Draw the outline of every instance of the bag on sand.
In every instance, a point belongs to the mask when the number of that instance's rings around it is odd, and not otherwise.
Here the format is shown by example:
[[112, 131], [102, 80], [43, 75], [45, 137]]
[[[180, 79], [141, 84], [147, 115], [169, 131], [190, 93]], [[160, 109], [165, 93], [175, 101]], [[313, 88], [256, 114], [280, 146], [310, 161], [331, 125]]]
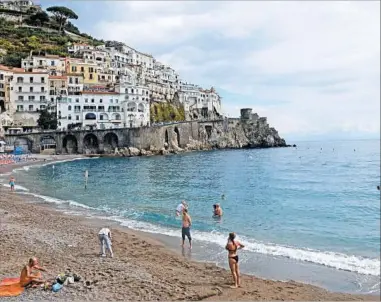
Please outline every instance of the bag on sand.
[[57, 282], [58, 283], [56, 283], [52, 286], [52, 290], [53, 292], [57, 292], [62, 289], [63, 285]]

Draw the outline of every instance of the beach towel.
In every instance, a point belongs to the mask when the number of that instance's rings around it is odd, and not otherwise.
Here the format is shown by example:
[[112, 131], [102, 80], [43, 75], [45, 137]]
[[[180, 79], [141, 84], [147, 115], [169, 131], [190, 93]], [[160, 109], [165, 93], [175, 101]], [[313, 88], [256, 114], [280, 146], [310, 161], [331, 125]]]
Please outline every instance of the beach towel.
[[[0, 297], [11, 297], [20, 295], [24, 290], [25, 286], [27, 286], [32, 280], [32, 278], [26, 278], [28, 277], [22, 275], [20, 278], [7, 278], [0, 281]], [[34, 278], [41, 278], [41, 274], [42, 273], [38, 272], [34, 274], [33, 273]]]

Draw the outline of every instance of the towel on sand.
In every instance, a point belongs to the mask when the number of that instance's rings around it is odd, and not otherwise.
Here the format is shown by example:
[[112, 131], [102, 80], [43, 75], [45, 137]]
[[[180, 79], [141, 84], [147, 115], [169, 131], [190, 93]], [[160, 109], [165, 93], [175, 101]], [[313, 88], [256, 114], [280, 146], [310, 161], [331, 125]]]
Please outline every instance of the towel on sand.
[[0, 281], [0, 297], [8, 297], [17, 296], [21, 294], [24, 290], [25, 286], [29, 285], [33, 280], [35, 278], [41, 278], [41, 274], [42, 273], [38, 272], [37, 273], [33, 275], [33, 278], [29, 278], [25, 276], [22, 274], [20, 278], [7, 278]]

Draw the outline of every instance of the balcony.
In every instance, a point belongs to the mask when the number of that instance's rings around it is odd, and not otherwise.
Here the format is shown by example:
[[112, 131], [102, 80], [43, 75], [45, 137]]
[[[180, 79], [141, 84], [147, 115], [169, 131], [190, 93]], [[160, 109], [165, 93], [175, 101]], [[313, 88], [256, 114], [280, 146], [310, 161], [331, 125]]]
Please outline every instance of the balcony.
[[38, 91], [15, 91], [16, 93], [21, 94], [46, 94], [49, 92], [47, 91], [42, 91], [44, 92]]

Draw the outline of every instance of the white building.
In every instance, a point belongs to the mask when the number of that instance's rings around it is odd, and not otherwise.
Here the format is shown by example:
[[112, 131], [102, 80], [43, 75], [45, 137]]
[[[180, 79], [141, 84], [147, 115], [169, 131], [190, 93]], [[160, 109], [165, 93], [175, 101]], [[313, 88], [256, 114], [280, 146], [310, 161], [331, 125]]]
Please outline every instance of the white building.
[[41, 110], [48, 109], [50, 105], [54, 106], [54, 103], [51, 103], [49, 97], [49, 90], [48, 85], [49, 81], [47, 72], [14, 72], [12, 81], [11, 82], [11, 90], [10, 95], [11, 101], [14, 101], [16, 108], [13, 118], [16, 125], [21, 125], [25, 128], [33, 128], [37, 127], [37, 121]]
[[62, 97], [57, 104], [58, 128], [62, 130], [68, 129], [70, 124], [74, 124], [76, 128], [89, 129], [110, 129], [126, 127], [127, 128], [145, 126], [149, 123], [149, 107], [148, 102], [143, 100], [143, 95], [144, 91], [142, 89], [124, 88], [128, 93], [123, 93], [119, 86], [119, 92], [95, 91], [83, 91], [81, 95], [75, 96]]
[[82, 43], [74, 43], [70, 45], [69, 44], [68, 51], [71, 54], [73, 54], [79, 51], [80, 50], [86, 50], [84, 49], [90, 50], [94, 49], [94, 47], [88, 44]]
[[56, 55], [47, 55], [43, 56], [30, 56], [26, 58], [21, 60], [21, 67], [25, 69], [25, 71], [34, 72], [48, 72], [53, 75], [61, 75], [65, 73], [66, 67], [66, 58], [60, 57]]

